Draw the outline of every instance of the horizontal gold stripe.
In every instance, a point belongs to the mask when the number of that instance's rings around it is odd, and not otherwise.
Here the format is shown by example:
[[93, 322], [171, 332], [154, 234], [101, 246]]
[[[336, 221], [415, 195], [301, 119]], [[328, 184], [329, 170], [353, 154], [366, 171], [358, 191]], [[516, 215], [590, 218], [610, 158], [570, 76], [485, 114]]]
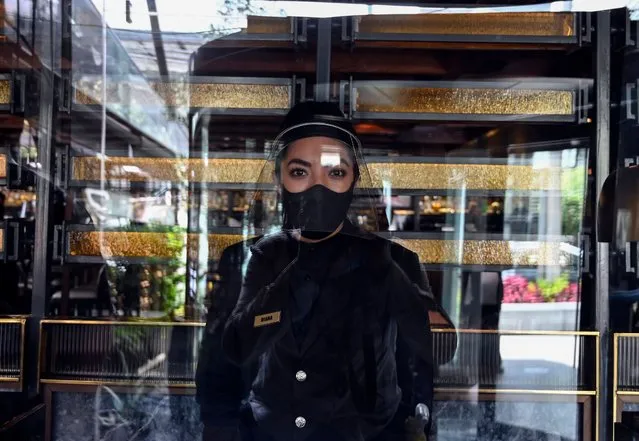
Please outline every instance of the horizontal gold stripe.
[[356, 86], [355, 111], [360, 112], [385, 113], [413, 113], [485, 115], [573, 115], [573, 92], [561, 90], [514, 89], [492, 88], [434, 88], [362, 86]]
[[504, 330], [482, 329], [467, 329], [459, 328], [455, 330], [445, 329], [432, 329], [432, 332], [437, 333], [448, 333], [471, 334], [490, 334], [511, 335], [515, 336], [519, 335], [526, 336], [565, 336], [594, 337], [599, 336], [599, 332], [595, 331], [564, 331], [530, 330]]
[[466, 389], [462, 388], [456, 388], [436, 387], [433, 391], [440, 393], [456, 393], [465, 394], [469, 393], [476, 394], [480, 394], [484, 393], [489, 394], [510, 394], [533, 395], [558, 395], [591, 396], [596, 395], [596, 391], [572, 390], [540, 390], [518, 389], [487, 389], [481, 388], [477, 389], [471, 388]]
[[[0, 318], [0, 325], [5, 324], [19, 324], [24, 325], [26, 322], [26, 318], [16, 318], [12, 317], [10, 318]], [[1, 234], [3, 230], [0, 230], [0, 234]]]
[[101, 175], [101, 160], [96, 157], [73, 157], [73, 179], [80, 181], [94, 181], [118, 179], [123, 179], [135, 182], [151, 180], [176, 182], [181, 181], [221, 183], [252, 183], [257, 182], [261, 174], [271, 180], [271, 174], [267, 172], [262, 173], [266, 161], [259, 159], [208, 159], [148, 158], [109, 157], [105, 162], [105, 177]]
[[[421, 261], [428, 264], [495, 265], [510, 266], [561, 265], [561, 258], [565, 255], [560, 249], [560, 242], [514, 242], [490, 240], [468, 240], [461, 244], [455, 240], [441, 240], [397, 239], [395, 240], [418, 254]], [[178, 258], [182, 251], [182, 245], [186, 239], [186, 234], [147, 232], [85, 232], [73, 231], [69, 233], [70, 256], [82, 256], [101, 257]], [[209, 258], [217, 259], [225, 248], [244, 239], [241, 235], [213, 235], [208, 235]], [[192, 234], [188, 241], [195, 247], [200, 235]], [[526, 245], [525, 249], [515, 248], [513, 244]], [[458, 256], [460, 245], [462, 252]]]
[[163, 386], [171, 388], [191, 388], [195, 387], [195, 383], [175, 383], [156, 381], [123, 381], [107, 380], [103, 381], [97, 380], [81, 380], [67, 379], [63, 380], [57, 379], [51, 379], [41, 378], [41, 384], [70, 385], [80, 385], [103, 386]]
[[570, 13], [530, 13], [441, 14], [403, 15], [395, 16], [364, 16], [359, 19], [359, 32], [368, 34], [373, 33], [448, 35], [465, 35], [472, 36], [481, 35], [514, 36], [570, 37], [575, 35], [574, 22], [574, 16]]
[[70, 256], [101, 256], [105, 258], [118, 257], [176, 258], [180, 257], [183, 247], [184, 235], [168, 233], [124, 232], [69, 232]]
[[7, 105], [11, 103], [11, 84], [10, 80], [0, 80], [0, 104], [5, 104]]
[[396, 189], [420, 189], [424, 190], [445, 189], [458, 189], [464, 187], [469, 190], [500, 190], [504, 189], [528, 191], [533, 190], [547, 190], [560, 189], [561, 183], [561, 169], [556, 167], [542, 169], [525, 165], [499, 165], [453, 164], [408, 163], [371, 163], [366, 165], [370, 173], [374, 188], [382, 188], [384, 183]]
[[[206, 324], [204, 322], [184, 321], [186, 322], [179, 321], [173, 322], [144, 320], [140, 319], [136, 320], [131, 319], [123, 320], [90, 320], [68, 319], [45, 319], [40, 322], [46, 325], [111, 325], [115, 326], [119, 325], [138, 326], [179, 326], [202, 327]], [[431, 331], [440, 334], [492, 334], [511, 335], [534, 336], [566, 336], [595, 337], [600, 334], [595, 331], [555, 331], [533, 330], [503, 330], [471, 329], [446, 329], [436, 328]]]
[[[490, 240], [469, 240], [461, 242], [456, 240], [404, 240], [396, 239], [396, 241], [418, 254], [421, 262], [428, 264], [449, 264], [472, 265], [529, 266], [542, 265], [540, 266], [562, 265], [561, 258], [566, 255], [560, 249], [561, 242], [514, 242]], [[511, 244], [526, 245], [526, 249], [515, 249]]]
[[180, 84], [176, 83], [152, 83], [151, 85], [164, 100], [167, 105], [175, 106], [175, 96], [188, 87], [188, 97], [191, 107], [240, 109], [288, 109], [290, 105], [290, 87], [286, 85], [244, 84], [223, 84], [201, 83]]
[[[150, 86], [164, 101], [167, 106], [182, 106], [231, 109], [272, 109], [281, 110], [290, 108], [290, 86], [281, 84], [248, 84], [216, 83], [191, 83], [149, 82]], [[75, 89], [74, 102], [78, 104], [89, 105], [99, 105], [102, 101], [102, 83], [97, 79], [95, 82], [80, 86]], [[118, 104], [127, 105], [128, 103], [122, 101], [119, 80], [107, 83], [106, 99], [108, 104]]]
[[639, 396], [639, 391], [618, 391], [617, 390], [616, 395], [621, 396]]
[[[431, 163], [388, 163], [372, 162], [366, 165], [371, 175], [361, 182], [360, 187], [367, 188], [380, 188], [388, 186], [397, 189], [420, 189], [424, 190], [465, 188], [471, 190], [516, 190], [520, 191], [547, 190], [561, 190], [561, 167], [540, 168], [524, 165], [435, 164]], [[184, 181], [226, 184], [256, 183], [267, 184], [272, 182], [271, 164], [261, 159], [210, 159], [142, 158], [110, 157], [104, 161], [105, 175], [101, 175], [101, 160], [96, 157], [74, 157], [72, 178], [77, 181], [93, 181], [122, 179], [134, 182], [153, 181]]]
[[43, 319], [40, 324], [57, 325], [101, 325], [124, 326], [156, 326], [160, 327], [171, 326], [205, 327], [205, 322], [164, 322], [138, 319], [138, 320], [127, 319], [127, 321], [122, 321], [106, 320], [102, 321], [98, 320], [87, 320], [65, 319]]
[[1, 377], [0, 375], [0, 382], [8, 382], [6, 383], [20, 382], [20, 377]]

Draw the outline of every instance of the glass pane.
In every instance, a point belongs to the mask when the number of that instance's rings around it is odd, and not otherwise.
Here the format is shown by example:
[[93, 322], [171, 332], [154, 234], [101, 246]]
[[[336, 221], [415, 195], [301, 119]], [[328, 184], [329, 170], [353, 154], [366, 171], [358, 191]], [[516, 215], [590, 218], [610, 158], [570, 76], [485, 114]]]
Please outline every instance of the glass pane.
[[[346, 441], [547, 439], [593, 440], [605, 433], [600, 426], [602, 384], [614, 386], [615, 420], [635, 408], [634, 295], [637, 264], [632, 197], [611, 196], [611, 326], [614, 357], [612, 373], [601, 372], [602, 339], [596, 275], [603, 256], [595, 244], [597, 164], [603, 154], [598, 110], [610, 107], [621, 134], [611, 133], [612, 160], [635, 165], [634, 139], [637, 85], [632, 62], [636, 26], [629, 9], [616, 10], [609, 30], [593, 9], [613, 6], [563, 2], [511, 5], [477, 1], [465, 7], [310, 2], [206, 1], [7, 0], [2, 3], [0, 66], [0, 277], [0, 439], [95, 440], [342, 440]], [[614, 35], [614, 70], [597, 72], [597, 35]], [[597, 89], [609, 75], [612, 97], [626, 93], [620, 102], [597, 102]], [[633, 186], [634, 168], [612, 178], [612, 188]]]

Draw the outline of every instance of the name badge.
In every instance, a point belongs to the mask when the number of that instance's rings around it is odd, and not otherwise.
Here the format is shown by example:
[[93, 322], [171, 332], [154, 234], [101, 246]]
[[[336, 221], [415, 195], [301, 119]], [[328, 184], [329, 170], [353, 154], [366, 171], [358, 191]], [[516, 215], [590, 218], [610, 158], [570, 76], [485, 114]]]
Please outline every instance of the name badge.
[[259, 327], [268, 325], [280, 322], [281, 316], [281, 311], [274, 312], [255, 316], [254, 327]]

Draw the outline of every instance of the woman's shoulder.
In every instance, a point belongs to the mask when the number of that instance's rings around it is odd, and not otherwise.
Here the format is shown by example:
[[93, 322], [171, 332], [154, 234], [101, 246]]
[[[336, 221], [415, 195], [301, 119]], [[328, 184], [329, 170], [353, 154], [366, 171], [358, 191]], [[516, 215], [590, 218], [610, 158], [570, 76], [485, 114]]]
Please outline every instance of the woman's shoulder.
[[288, 232], [283, 231], [264, 235], [251, 246], [251, 252], [254, 254], [259, 254], [270, 258], [275, 257], [280, 253], [288, 249], [290, 244], [293, 239]]
[[372, 246], [385, 249], [389, 252], [394, 261], [402, 263], [404, 261], [418, 259], [418, 254], [404, 245], [401, 238], [390, 238], [377, 235], [372, 235]]

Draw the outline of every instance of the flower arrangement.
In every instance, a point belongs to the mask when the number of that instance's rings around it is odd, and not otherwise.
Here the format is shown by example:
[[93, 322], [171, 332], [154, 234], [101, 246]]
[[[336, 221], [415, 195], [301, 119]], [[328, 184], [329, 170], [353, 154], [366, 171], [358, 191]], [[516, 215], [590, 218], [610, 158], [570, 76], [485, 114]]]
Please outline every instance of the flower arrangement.
[[566, 302], [577, 302], [579, 299], [579, 283], [575, 282], [570, 282], [566, 275], [562, 275], [552, 280], [543, 280], [531, 281], [520, 275], [513, 275], [503, 279], [504, 293], [503, 303], [543, 303]]

